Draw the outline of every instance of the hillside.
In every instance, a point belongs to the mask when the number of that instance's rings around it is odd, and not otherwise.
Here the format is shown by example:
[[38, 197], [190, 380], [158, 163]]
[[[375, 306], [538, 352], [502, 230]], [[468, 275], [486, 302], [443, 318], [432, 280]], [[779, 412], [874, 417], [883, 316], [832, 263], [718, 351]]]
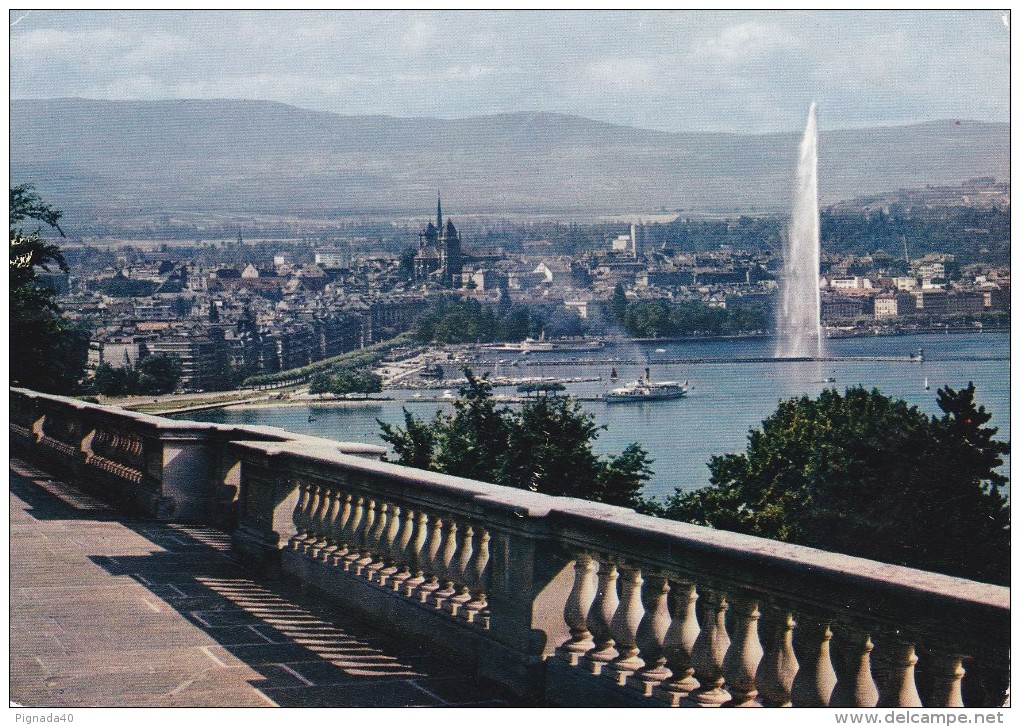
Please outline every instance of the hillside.
[[[786, 209], [799, 135], [675, 134], [623, 127], [571, 116], [521, 113], [451, 120], [339, 115], [305, 110], [278, 103], [234, 100], [125, 102], [59, 99], [11, 101], [11, 182], [33, 182], [44, 197], [73, 215], [258, 214], [325, 216], [348, 213], [418, 214], [432, 206], [437, 188], [457, 213], [566, 213], [775, 211]], [[821, 132], [820, 175], [824, 202], [900, 189], [951, 183], [978, 176], [1009, 177], [1009, 125], [945, 121], [902, 127]]]

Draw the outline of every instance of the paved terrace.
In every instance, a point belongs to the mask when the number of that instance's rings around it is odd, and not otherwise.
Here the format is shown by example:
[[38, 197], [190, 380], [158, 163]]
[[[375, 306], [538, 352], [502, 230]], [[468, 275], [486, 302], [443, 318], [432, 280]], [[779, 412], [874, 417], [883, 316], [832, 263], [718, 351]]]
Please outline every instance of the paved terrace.
[[152, 706], [300, 707], [511, 706], [433, 649], [382, 634], [279, 581], [265, 581], [231, 561], [229, 536], [213, 528], [128, 519], [73, 486], [16, 459], [11, 466], [11, 579], [10, 586], [11, 700], [27, 706], [75, 707]]

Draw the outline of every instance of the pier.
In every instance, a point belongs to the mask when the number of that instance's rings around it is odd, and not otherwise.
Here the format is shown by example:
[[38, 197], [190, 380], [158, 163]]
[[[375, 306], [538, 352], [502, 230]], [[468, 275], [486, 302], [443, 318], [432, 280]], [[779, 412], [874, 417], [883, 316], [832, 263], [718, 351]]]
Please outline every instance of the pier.
[[[838, 357], [725, 357], [664, 357], [658, 358], [610, 357], [595, 359], [557, 359], [525, 360], [519, 365], [528, 366], [560, 366], [569, 365], [584, 366], [668, 364], [690, 365], [705, 364], [735, 364], [821, 362], [879, 362], [920, 363], [924, 361], [924, 357], [914, 356], [840, 356]], [[481, 360], [476, 363], [486, 363]]]

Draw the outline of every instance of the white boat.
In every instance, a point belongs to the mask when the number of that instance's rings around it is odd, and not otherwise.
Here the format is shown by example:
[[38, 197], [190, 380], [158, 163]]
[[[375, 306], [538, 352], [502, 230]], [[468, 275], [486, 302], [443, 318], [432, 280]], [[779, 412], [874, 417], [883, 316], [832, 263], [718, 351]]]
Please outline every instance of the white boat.
[[645, 378], [630, 382], [621, 387], [613, 389], [604, 395], [605, 403], [617, 403], [637, 401], [650, 401], [676, 399], [685, 396], [689, 389], [689, 381], [683, 383], [672, 381], [653, 382], [650, 378], [649, 368], [645, 368]]

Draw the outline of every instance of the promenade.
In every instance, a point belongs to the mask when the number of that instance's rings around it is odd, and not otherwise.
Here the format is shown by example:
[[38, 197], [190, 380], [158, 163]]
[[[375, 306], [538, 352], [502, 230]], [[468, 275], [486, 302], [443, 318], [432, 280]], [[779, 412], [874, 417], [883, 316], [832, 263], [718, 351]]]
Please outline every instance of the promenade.
[[10, 471], [10, 669], [10, 699], [19, 705], [58, 707], [178, 707], [295, 707], [512, 706], [434, 650], [380, 633], [280, 581], [265, 581], [237, 566], [230, 558], [229, 537], [216, 529], [127, 519], [78, 489], [16, 459]]

